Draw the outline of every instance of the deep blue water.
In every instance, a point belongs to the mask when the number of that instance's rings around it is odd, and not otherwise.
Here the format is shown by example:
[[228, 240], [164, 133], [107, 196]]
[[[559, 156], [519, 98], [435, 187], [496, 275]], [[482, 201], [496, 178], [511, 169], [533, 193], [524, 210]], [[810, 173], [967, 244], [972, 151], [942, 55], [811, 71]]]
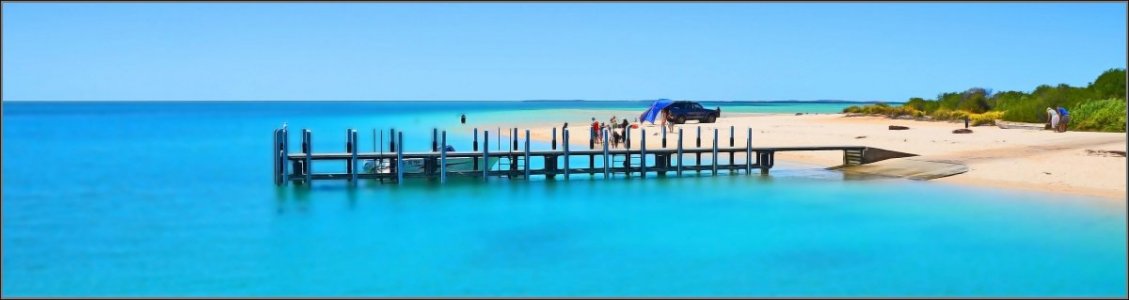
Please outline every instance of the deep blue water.
[[[281, 124], [314, 130], [314, 149], [342, 150], [347, 127], [361, 130], [361, 150], [370, 150], [372, 128], [404, 130], [407, 151], [428, 149], [433, 126], [449, 130], [452, 145], [470, 145], [469, 127], [528, 119], [573, 118], [552, 108], [644, 109], [645, 102], [508, 102], [374, 103], [337, 102], [3, 103], [2, 155], [3, 296], [283, 296], [602, 296], [1126, 296], [1126, 201], [1047, 195], [902, 180], [845, 178], [837, 172], [781, 163], [767, 176], [727, 175], [633, 179], [578, 176], [569, 181], [452, 179], [448, 184], [414, 180], [400, 186], [367, 182], [352, 188], [342, 182], [319, 182], [310, 187], [275, 187], [271, 179], [270, 132]], [[848, 104], [786, 104], [722, 106], [723, 111], [766, 112], [836, 112]], [[460, 113], [468, 113], [470, 125], [457, 124]]]

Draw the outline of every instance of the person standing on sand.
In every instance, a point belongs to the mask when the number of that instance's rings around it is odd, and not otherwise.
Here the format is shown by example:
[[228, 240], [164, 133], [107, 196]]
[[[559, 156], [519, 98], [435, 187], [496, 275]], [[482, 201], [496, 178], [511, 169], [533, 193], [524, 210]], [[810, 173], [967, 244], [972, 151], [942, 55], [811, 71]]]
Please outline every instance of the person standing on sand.
[[1058, 112], [1054, 109], [1050, 107], [1047, 107], [1046, 112], [1048, 116], [1048, 121], [1050, 124], [1051, 129], [1055, 131], [1056, 132], [1058, 132], [1058, 128], [1059, 118]]

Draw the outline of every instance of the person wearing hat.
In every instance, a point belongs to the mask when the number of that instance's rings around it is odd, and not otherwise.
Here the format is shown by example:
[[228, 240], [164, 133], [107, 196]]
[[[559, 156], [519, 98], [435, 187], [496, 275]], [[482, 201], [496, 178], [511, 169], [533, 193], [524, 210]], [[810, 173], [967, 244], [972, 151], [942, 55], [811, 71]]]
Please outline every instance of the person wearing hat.
[[1052, 130], [1058, 131], [1059, 116], [1058, 112], [1054, 109], [1050, 107], [1047, 107], [1046, 111], [1048, 118], [1047, 118], [1049, 125]]

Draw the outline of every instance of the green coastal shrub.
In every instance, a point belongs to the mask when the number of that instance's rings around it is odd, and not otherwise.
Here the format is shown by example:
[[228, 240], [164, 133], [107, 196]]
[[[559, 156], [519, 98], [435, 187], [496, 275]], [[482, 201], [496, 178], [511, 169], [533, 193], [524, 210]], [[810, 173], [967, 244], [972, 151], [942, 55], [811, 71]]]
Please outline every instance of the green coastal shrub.
[[1126, 132], [1126, 116], [1127, 110], [1126, 99], [1104, 99], [1084, 102], [1074, 109], [1069, 112], [1071, 120], [1068, 125], [1069, 129], [1075, 130], [1090, 131]]
[[969, 117], [971, 126], [988, 125], [995, 125], [995, 120], [1002, 118], [1005, 112], [993, 111], [991, 112], [987, 112], [980, 114], [970, 114]]
[[941, 108], [933, 112], [930, 116], [935, 120], [962, 120], [970, 114], [964, 111], [956, 110], [950, 110], [945, 108]]

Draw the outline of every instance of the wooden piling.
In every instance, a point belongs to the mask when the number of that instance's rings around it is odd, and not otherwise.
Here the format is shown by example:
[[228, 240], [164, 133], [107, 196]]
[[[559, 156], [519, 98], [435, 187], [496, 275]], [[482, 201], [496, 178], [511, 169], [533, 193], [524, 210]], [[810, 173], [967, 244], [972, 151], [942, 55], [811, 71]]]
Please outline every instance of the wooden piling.
[[[473, 132], [474, 136], [473, 137], [473, 142], [472, 151], [477, 152], [479, 147], [478, 144], [478, 129], [474, 127]], [[472, 160], [473, 171], [478, 171], [479, 167], [479, 162], [476, 158]]]
[[603, 159], [604, 179], [609, 178], [610, 174], [609, 165], [610, 161], [609, 160], [608, 139], [608, 135], [609, 131], [605, 128], [603, 131]]
[[356, 164], [358, 152], [357, 139], [358, 134], [356, 130], [350, 129], [349, 132], [349, 149], [351, 153], [351, 157], [348, 163], [349, 172], [350, 176], [350, 183], [355, 184], [357, 180], [358, 175], [356, 169]]
[[530, 169], [529, 165], [530, 155], [530, 133], [529, 128], [525, 130], [524, 164], [525, 179], [528, 180], [530, 176]]
[[282, 179], [282, 185], [286, 186], [289, 182], [289, 175], [288, 164], [289, 160], [288, 145], [288, 129], [284, 126], [281, 130], [281, 146], [282, 160], [280, 168]]
[[312, 181], [312, 167], [311, 169], [312, 161], [312, 132], [307, 129], [303, 129], [303, 150], [305, 154], [305, 160], [303, 170], [305, 176], [305, 180], [303, 183], [307, 185], [310, 185]]
[[712, 161], [712, 175], [717, 175], [717, 171], [718, 163], [717, 165], [718, 153], [718, 129], [714, 127], [714, 133], [712, 153], [713, 154]]
[[440, 182], [445, 184], [446, 178], [446, 168], [447, 162], [446, 157], [447, 149], [446, 134], [446, 130], [444, 130], [441, 137], [442, 143], [441, 153], [440, 160]]
[[396, 170], [397, 174], [397, 184], [402, 184], [403, 176], [403, 137], [402, 132], [398, 132], [397, 139], [397, 144], [401, 145], [397, 149], [397, 160], [396, 164], [397, 166]]
[[[729, 144], [730, 148], [734, 147], [735, 140], [734, 137], [734, 126], [730, 125], [730, 133]], [[729, 152], [729, 166], [731, 167], [735, 165], [734, 158], [735, 152], [730, 151], [732, 152]], [[734, 171], [733, 168], [729, 168], [731, 173]]]
[[640, 177], [645, 179], [646, 171], [646, 135], [645, 128], [641, 128], [640, 155]]
[[752, 158], [751, 144], [752, 138], [752, 132], [751, 127], [749, 127], [747, 136], [746, 155], [746, 166], [745, 170], [746, 175], [750, 175], [752, 168], [751, 160]]
[[488, 144], [489, 138], [489, 134], [488, 130], [484, 130], [484, 134], [483, 145], [482, 150], [483, 148], [483, 162], [484, 166], [482, 168], [484, 181], [488, 178], [488, 172], [491, 166], [489, 162], [489, 150]]
[[570, 158], [569, 149], [569, 130], [565, 127], [562, 131], [563, 138], [564, 140], [562, 144], [564, 153], [563, 157], [564, 163], [563, 174], [565, 180], [569, 180], [570, 170], [570, 166], [569, 162]]
[[[701, 148], [701, 138], [700, 140], [701, 132], [701, 128], [699, 125], [697, 128], [696, 146], [696, 150]], [[701, 167], [701, 152], [695, 152], [696, 155], [695, 166]], [[701, 169], [699, 168], [695, 168], [697, 169], [697, 173], [699, 174], [701, 173]]]
[[682, 177], [683, 155], [683, 129], [679, 128], [678, 134], [677, 147], [677, 175]]
[[275, 184], [278, 186], [282, 184], [280, 170], [280, 163], [284, 164], [283, 158], [285, 158], [281, 156], [281, 146], [280, 141], [281, 129], [276, 129], [273, 131], [272, 150], [272, 155], [271, 153], [273, 168], [273, 173], [272, 173]]
[[552, 150], [556, 150], [557, 148], [557, 128], [555, 127], [553, 128], [552, 129], [552, 137], [551, 148]]
[[[625, 151], [625, 158], [623, 164], [626, 176], [630, 177], [631, 173], [630, 165], [630, 161], [632, 156], [629, 151]], [[625, 127], [625, 149], [630, 150], [631, 142], [630, 134], [631, 128], [629, 124], [628, 127]]]

